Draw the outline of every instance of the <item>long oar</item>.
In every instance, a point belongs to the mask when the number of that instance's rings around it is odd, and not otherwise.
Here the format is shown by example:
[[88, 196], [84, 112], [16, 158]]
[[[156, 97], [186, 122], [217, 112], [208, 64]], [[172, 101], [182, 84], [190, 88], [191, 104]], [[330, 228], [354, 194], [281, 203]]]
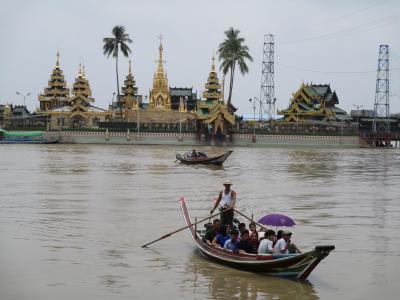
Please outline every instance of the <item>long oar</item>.
[[253, 222], [260, 227], [266, 230], [268, 229], [263, 225], [262, 224], [255, 221], [249, 217], [237, 210], [238, 209], [233, 208], [234, 211], [247, 219], [252, 222]]
[[170, 233], [168, 233], [155, 240], [141, 246], [143, 248], [147, 247], [149, 245], [161, 240], [170, 236], [174, 234], [190, 227], [198, 224], [199, 223], [203, 222], [211, 218], [219, 215], [226, 210], [222, 210], [224, 211], [220, 211], [220, 212], [205, 218], [192, 224], [178, 229]]
[[[266, 230], [268, 229], [260, 223], [257, 222], [253, 220], [253, 215], [252, 218], [249, 217], [237, 210], [238, 209], [233, 208], [233, 210], [250, 221], [255, 223], [256, 224], [260, 227]], [[214, 198], [213, 198], [214, 203], [218, 200]]]

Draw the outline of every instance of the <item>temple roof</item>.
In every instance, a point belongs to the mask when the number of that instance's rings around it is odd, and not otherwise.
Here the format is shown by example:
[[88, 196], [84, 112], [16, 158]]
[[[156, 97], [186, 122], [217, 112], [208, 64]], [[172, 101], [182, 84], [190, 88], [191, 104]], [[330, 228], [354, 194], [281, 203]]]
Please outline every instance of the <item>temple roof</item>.
[[124, 86], [122, 87], [123, 97], [122, 96], [123, 99], [132, 98], [132, 99], [136, 97], [137, 95], [138, 88], [136, 86], [136, 82], [132, 72], [131, 61], [130, 59], [129, 61], [129, 65], [128, 74], [124, 82]]
[[86, 77], [85, 74], [85, 69], [84, 65], [80, 64], [79, 66], [79, 70], [74, 82], [72, 90], [72, 94], [75, 96], [81, 95], [94, 101], [91, 97], [92, 94], [89, 82]]
[[325, 101], [329, 102], [332, 101], [336, 104], [338, 104], [338, 98], [335, 91], [332, 92], [332, 91], [329, 84], [323, 84], [319, 85], [313, 84], [310, 85], [306, 84], [308, 85], [303, 85], [303, 88], [307, 94], [311, 97], [320, 97]]
[[56, 63], [51, 75], [48, 83], [48, 87], [45, 88], [43, 94], [39, 95], [39, 100], [41, 101], [45, 101], [49, 100], [53, 98], [65, 98], [69, 97], [69, 92], [70, 92], [69, 88], [66, 87], [66, 82], [64, 79], [63, 71], [60, 67], [60, 55], [58, 50], [56, 58]]
[[170, 87], [170, 95], [173, 96], [186, 96], [190, 97], [192, 96], [193, 92], [192, 93], [193, 88], [182, 88]]
[[205, 85], [205, 90], [203, 93], [203, 98], [204, 98], [208, 101], [224, 100], [223, 99], [222, 86], [219, 82], [219, 80], [217, 74], [215, 70], [215, 59], [213, 55], [212, 59], [212, 63], [211, 70], [208, 77], [207, 82]]

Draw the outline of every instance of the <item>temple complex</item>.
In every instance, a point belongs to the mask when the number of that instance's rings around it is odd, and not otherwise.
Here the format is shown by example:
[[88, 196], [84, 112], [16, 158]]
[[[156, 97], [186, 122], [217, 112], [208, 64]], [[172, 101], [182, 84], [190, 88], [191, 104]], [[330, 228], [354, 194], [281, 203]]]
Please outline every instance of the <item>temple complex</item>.
[[203, 94], [204, 101], [199, 102], [196, 114], [196, 118], [200, 123], [202, 133], [213, 135], [218, 134], [227, 134], [229, 131], [229, 127], [235, 125], [235, 115], [231, 113], [226, 103], [225, 105], [222, 89], [222, 86], [219, 81], [215, 68], [215, 59], [213, 55], [212, 61], [212, 65]]
[[296, 91], [293, 95], [288, 108], [280, 111], [278, 109], [278, 115], [283, 115], [283, 119], [279, 122], [286, 123], [303, 123], [307, 124], [332, 123], [341, 118], [341, 117], [347, 113], [334, 105], [339, 103], [338, 98], [335, 91], [332, 91], [329, 84], [323, 84], [319, 85], [313, 84], [305, 84], [303, 83], [298, 91]]
[[69, 88], [66, 87], [66, 82], [64, 79], [63, 71], [60, 67], [60, 55], [58, 51], [57, 53], [56, 64], [52, 72], [48, 85], [49, 86], [44, 89], [44, 93], [38, 96], [38, 99], [40, 103], [40, 110], [45, 111], [56, 108], [61, 107], [68, 104], [69, 94]]
[[149, 106], [150, 110], [169, 111], [171, 110], [171, 100], [169, 88], [167, 75], [164, 71], [163, 63], [165, 62], [163, 59], [163, 53], [162, 38], [160, 37], [159, 55], [157, 71], [154, 75], [153, 86], [150, 92], [149, 101]]

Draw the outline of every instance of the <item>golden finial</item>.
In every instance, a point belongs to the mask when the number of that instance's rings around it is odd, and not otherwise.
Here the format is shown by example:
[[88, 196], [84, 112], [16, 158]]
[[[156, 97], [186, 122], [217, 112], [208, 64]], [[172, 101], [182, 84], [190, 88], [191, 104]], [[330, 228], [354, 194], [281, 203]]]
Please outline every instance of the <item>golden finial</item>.
[[160, 39], [160, 43], [159, 50], [162, 51], [163, 50], [162, 43], [162, 38], [163, 38], [162, 34], [160, 34], [159, 39]]
[[56, 67], [59, 67], [60, 65], [59, 61], [60, 59], [60, 53], [58, 49], [56, 56]]
[[128, 74], [131, 75], [132, 74], [131, 69], [131, 61], [129, 58], [129, 67]]
[[82, 76], [82, 64], [81, 63], [79, 64], [78, 77]]
[[85, 78], [85, 66], [86, 65], [82, 64], [82, 77]]
[[212, 72], [215, 72], [215, 56], [213, 52], [212, 63]]

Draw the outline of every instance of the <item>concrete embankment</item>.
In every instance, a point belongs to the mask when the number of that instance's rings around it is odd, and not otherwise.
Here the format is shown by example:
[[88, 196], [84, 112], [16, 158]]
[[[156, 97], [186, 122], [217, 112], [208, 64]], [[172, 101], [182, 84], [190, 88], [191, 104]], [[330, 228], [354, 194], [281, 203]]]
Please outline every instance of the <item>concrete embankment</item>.
[[[216, 145], [215, 141], [207, 142], [203, 139], [199, 139], [197, 135], [193, 133], [147, 133], [149, 132], [139, 134], [124, 132], [103, 132], [71, 131], [64, 131], [60, 133], [47, 133], [50, 135], [61, 135], [61, 143], [94, 144], [112, 144], [165, 145], [195, 146], [206, 145]], [[251, 134], [233, 134], [232, 137], [227, 137], [225, 142], [218, 144], [229, 146], [267, 147], [302, 146], [319, 147], [360, 148], [359, 136], [324, 136], [275, 134], [269, 135], [256, 135], [255, 137]]]

